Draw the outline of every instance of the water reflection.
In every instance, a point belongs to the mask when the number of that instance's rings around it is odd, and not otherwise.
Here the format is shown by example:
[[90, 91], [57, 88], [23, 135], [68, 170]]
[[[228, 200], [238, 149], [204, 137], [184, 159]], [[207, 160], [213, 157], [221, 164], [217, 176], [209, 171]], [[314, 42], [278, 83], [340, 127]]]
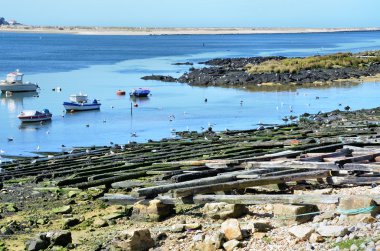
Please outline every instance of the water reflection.
[[53, 121], [42, 121], [40, 122], [34, 122], [22, 123], [20, 124], [19, 129], [24, 131], [28, 131], [32, 132], [33, 131], [37, 131], [41, 129], [47, 129], [51, 128], [52, 122]]
[[24, 98], [29, 98], [38, 97], [38, 93], [36, 92], [23, 92], [21, 93], [12, 93], [11, 95], [3, 93], [1, 93], [0, 98], [0, 102], [1, 106], [3, 106], [7, 107], [8, 111], [12, 113], [14, 113], [19, 110], [23, 110], [24, 108]]

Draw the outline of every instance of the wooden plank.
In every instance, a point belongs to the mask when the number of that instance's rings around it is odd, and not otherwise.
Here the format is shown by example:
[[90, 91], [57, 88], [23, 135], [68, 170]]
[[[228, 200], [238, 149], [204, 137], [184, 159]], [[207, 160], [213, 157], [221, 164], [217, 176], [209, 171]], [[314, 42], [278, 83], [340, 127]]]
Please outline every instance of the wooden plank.
[[333, 144], [322, 146], [310, 148], [305, 150], [304, 152], [312, 153], [313, 152], [329, 152], [336, 151], [338, 149], [343, 148], [344, 144], [342, 143], [335, 143], [337, 144]]
[[247, 205], [270, 204], [331, 204], [335, 204], [339, 202], [339, 195], [306, 195], [280, 194], [276, 195], [265, 194], [261, 195], [197, 195], [193, 197], [194, 204], [204, 204], [212, 202], [225, 202], [231, 204], [243, 204]]
[[246, 168], [246, 169], [265, 168], [282, 168], [287, 169], [291, 168], [296, 169], [314, 169], [335, 170], [339, 170], [339, 167], [333, 163], [315, 162], [304, 162], [298, 161], [284, 160], [282, 161], [266, 161], [248, 162], [244, 164]]
[[282, 158], [295, 157], [299, 156], [302, 152], [303, 151], [298, 151], [287, 150], [279, 152], [270, 154], [266, 154], [262, 156], [254, 157], [250, 158], [240, 159], [242, 161], [267, 161], [278, 158]]
[[[320, 154], [316, 156], [313, 154], [315, 156], [300, 158], [300, 161], [307, 162], [317, 162], [322, 161], [326, 158], [333, 158], [340, 157], [344, 157], [352, 153], [352, 150], [350, 149], [344, 148], [335, 152], [329, 153], [320, 153]], [[307, 153], [306, 155], [308, 155]]]
[[380, 172], [380, 163], [372, 163], [368, 164], [356, 163], [347, 163], [346, 165], [345, 163], [341, 169], [342, 170], [360, 171], [376, 172]]
[[246, 170], [248, 171], [244, 171], [225, 173], [221, 174], [214, 177], [205, 178], [194, 180], [177, 183], [151, 187], [139, 189], [137, 191], [138, 196], [145, 196], [151, 198], [156, 196], [159, 194], [165, 193], [169, 191], [174, 189], [190, 187], [204, 185], [221, 182], [225, 182], [237, 180], [236, 176], [242, 174], [252, 174], [256, 173], [261, 170], [255, 171], [257, 170]]
[[243, 180], [221, 183], [205, 185], [176, 189], [172, 191], [175, 197], [184, 197], [191, 196], [196, 194], [200, 194], [211, 193], [219, 191], [229, 191], [237, 189], [244, 189], [249, 187], [265, 185], [274, 184], [284, 183], [292, 181], [298, 181], [310, 179], [314, 179], [323, 178], [331, 176], [330, 171], [325, 170], [321, 171], [313, 171], [298, 173], [290, 175], [283, 175], [250, 180]]
[[341, 166], [342, 166], [347, 163], [359, 162], [366, 161], [373, 161], [375, 157], [380, 156], [380, 152], [376, 152], [376, 153], [367, 154], [359, 156], [346, 158], [343, 160], [339, 160], [335, 162], [337, 164]]

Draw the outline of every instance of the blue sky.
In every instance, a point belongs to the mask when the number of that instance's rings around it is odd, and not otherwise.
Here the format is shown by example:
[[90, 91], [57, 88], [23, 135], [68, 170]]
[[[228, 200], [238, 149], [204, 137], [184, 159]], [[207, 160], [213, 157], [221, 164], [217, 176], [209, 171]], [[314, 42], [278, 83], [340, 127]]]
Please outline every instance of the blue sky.
[[0, 0], [0, 15], [8, 19], [15, 19], [22, 23], [36, 25], [79, 25], [112, 26], [159, 27], [380, 27], [380, 0], [374, 0], [184, 0], [76, 0], [63, 0], [59, 1], [45, 0]]

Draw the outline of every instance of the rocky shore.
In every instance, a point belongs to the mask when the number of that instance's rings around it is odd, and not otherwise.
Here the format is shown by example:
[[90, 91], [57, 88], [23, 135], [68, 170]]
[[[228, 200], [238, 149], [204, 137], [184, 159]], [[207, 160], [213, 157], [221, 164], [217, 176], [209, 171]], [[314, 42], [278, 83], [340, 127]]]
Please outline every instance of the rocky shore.
[[301, 85], [315, 83], [326, 83], [341, 80], [357, 80], [364, 77], [374, 76], [380, 74], [380, 62], [371, 63], [364, 67], [346, 67], [326, 68], [306, 69], [295, 72], [269, 72], [249, 73], [247, 70], [247, 65], [259, 65], [264, 62], [269, 61], [278, 61], [286, 59], [285, 57], [252, 57], [248, 58], [219, 58], [200, 63], [207, 65], [207, 67], [196, 69], [192, 67], [188, 72], [177, 78], [169, 76], [155, 75], [141, 77], [145, 80], [155, 80], [167, 82], [175, 82], [184, 83], [195, 86], [224, 86], [233, 87], [254, 86], [280, 84], [283, 85]]
[[3, 171], [0, 176], [0, 250], [157, 250], [189, 250], [194, 251], [215, 250], [380, 250], [380, 186], [379, 170], [380, 154], [380, 108], [356, 111], [335, 111], [313, 115], [303, 114], [298, 121], [288, 124], [237, 131], [214, 132], [212, 128], [202, 132], [180, 132], [182, 139], [170, 139], [139, 144], [133, 143], [88, 149], [76, 149], [72, 152], [43, 158], [25, 158], [2, 164]]

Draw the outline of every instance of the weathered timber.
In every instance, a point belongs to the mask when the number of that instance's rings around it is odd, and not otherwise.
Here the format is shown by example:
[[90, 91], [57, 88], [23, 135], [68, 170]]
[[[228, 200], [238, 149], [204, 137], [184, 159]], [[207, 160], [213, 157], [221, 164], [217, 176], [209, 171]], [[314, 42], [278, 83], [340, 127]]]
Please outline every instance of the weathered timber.
[[306, 162], [296, 161], [286, 160], [283, 160], [279, 161], [267, 161], [248, 162], [244, 164], [243, 164], [247, 169], [264, 168], [280, 168], [287, 169], [291, 168], [296, 169], [314, 169], [335, 170], [339, 170], [339, 167], [333, 163], [315, 162]]
[[320, 152], [329, 152], [336, 151], [338, 149], [343, 148], [344, 144], [342, 143], [338, 143], [334, 144], [330, 144], [322, 146], [315, 147], [307, 149], [304, 151], [305, 153]]
[[339, 195], [309, 195], [277, 194], [275, 195], [266, 194], [262, 195], [197, 195], [193, 197], [194, 204], [204, 204], [214, 202], [225, 202], [231, 204], [244, 204], [248, 205], [267, 204], [323, 204], [335, 204], [339, 202]]
[[337, 152], [321, 154], [317, 156], [313, 156], [309, 157], [300, 158], [300, 161], [307, 162], [317, 162], [322, 161], [326, 158], [344, 157], [352, 153], [352, 150], [345, 148], [338, 150]]
[[104, 179], [86, 182], [81, 183], [74, 185], [76, 187], [80, 189], [85, 189], [102, 185], [110, 185], [113, 183], [130, 179], [138, 178], [146, 176], [146, 171], [140, 171], [138, 172], [137, 172], [126, 174]]
[[331, 176], [330, 171], [325, 170], [321, 171], [312, 171], [299, 173], [288, 175], [283, 175], [272, 177], [261, 178], [257, 179], [243, 180], [235, 181], [231, 182], [219, 183], [208, 185], [204, 185], [192, 187], [176, 189], [172, 191], [175, 197], [184, 197], [191, 196], [197, 194], [203, 194], [215, 192], [220, 191], [229, 191], [237, 189], [244, 189], [250, 187], [265, 185], [274, 184], [284, 183], [292, 181], [298, 181], [310, 179], [314, 179], [323, 178]]
[[232, 181], [236, 180], [236, 176], [239, 174], [234, 174], [228, 175], [224, 174], [226, 175], [221, 175], [214, 177], [205, 178], [194, 180], [177, 183], [173, 184], [169, 184], [160, 186], [156, 186], [147, 188], [138, 189], [137, 192], [139, 196], [145, 196], [151, 198], [159, 194], [165, 193], [171, 190], [181, 188], [197, 186], [204, 185], [212, 183], [221, 182], [225, 182]]
[[211, 177], [216, 175], [220, 173], [224, 173], [226, 172], [239, 170], [239, 168], [217, 168], [219, 169], [214, 169], [196, 172], [192, 173], [188, 173], [176, 175], [171, 177], [171, 180], [174, 182], [181, 182], [195, 179], [202, 178]]
[[302, 152], [303, 151], [298, 151], [287, 150], [279, 152], [270, 154], [266, 154], [262, 156], [254, 157], [250, 158], [240, 159], [239, 160], [243, 162], [244, 161], [267, 161], [278, 158], [283, 158], [294, 157], [299, 156]]
[[359, 162], [366, 161], [372, 161], [378, 156], [380, 156], [380, 152], [375, 152], [377, 153], [373, 153], [359, 156], [346, 158], [345, 159], [336, 161], [335, 163], [341, 166], [342, 166], [347, 163]]

